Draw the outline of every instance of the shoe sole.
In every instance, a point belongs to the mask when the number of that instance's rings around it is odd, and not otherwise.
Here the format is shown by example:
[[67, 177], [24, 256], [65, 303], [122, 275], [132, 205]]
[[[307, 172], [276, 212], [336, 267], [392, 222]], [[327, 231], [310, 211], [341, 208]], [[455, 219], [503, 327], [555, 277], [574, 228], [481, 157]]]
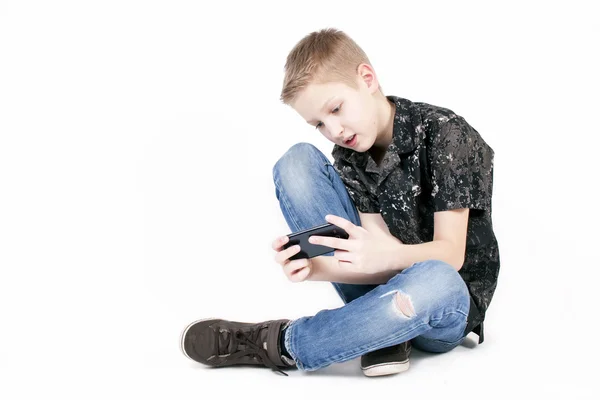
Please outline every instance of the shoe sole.
[[381, 364], [374, 366], [365, 368], [361, 367], [364, 374], [369, 377], [382, 376], [395, 374], [403, 372], [409, 369], [410, 364], [408, 360], [406, 362], [400, 363], [393, 363]]
[[193, 361], [195, 361], [185, 352], [184, 347], [184, 342], [185, 336], [189, 329], [194, 325], [200, 322], [214, 319], [218, 319], [216, 318], [203, 318], [205, 319], [200, 319], [193, 322], [188, 325], [182, 332], [180, 338], [180, 347], [183, 354], [188, 358]]

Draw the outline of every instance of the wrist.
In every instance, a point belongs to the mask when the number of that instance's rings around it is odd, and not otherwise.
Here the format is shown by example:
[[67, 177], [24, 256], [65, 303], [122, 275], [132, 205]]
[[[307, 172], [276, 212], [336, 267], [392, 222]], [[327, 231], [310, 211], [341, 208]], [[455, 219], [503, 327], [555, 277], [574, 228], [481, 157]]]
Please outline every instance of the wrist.
[[326, 261], [324, 256], [319, 256], [309, 259], [309, 264], [310, 272], [308, 276], [304, 281], [323, 281], [327, 279], [324, 275], [324, 264]]
[[387, 265], [387, 270], [398, 273], [407, 267], [407, 251], [409, 246], [405, 245], [400, 241], [393, 237], [393, 241], [389, 248], [391, 248], [390, 255]]

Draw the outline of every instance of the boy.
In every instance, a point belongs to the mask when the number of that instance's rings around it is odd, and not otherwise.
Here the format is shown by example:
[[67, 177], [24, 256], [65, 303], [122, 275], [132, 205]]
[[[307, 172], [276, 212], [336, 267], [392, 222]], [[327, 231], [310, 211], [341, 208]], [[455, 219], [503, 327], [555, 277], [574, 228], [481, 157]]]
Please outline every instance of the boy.
[[374, 70], [362, 49], [342, 31], [325, 29], [310, 34], [298, 42], [287, 58], [281, 99], [333, 143], [334, 166], [315, 146], [305, 143], [294, 144], [278, 161], [273, 170], [276, 192], [284, 217], [293, 232], [330, 222], [349, 232], [349, 239], [312, 237], [311, 242], [333, 247], [335, 251], [312, 259], [288, 260], [300, 250], [296, 245], [282, 250], [288, 236], [276, 239], [272, 246], [285, 274], [294, 282], [309, 280], [330, 281], [345, 304], [341, 307], [294, 320], [284, 319], [247, 323], [214, 319], [194, 321], [181, 334], [181, 348], [187, 357], [207, 365], [260, 364], [280, 371], [285, 367], [311, 371], [361, 356], [361, 368], [367, 376], [389, 375], [407, 370], [412, 345], [428, 352], [446, 352], [459, 345], [471, 330], [479, 335], [479, 344], [483, 341], [483, 320], [496, 286], [500, 263], [497, 243], [492, 227], [491, 214], [493, 151], [464, 119], [448, 109], [383, 94]]

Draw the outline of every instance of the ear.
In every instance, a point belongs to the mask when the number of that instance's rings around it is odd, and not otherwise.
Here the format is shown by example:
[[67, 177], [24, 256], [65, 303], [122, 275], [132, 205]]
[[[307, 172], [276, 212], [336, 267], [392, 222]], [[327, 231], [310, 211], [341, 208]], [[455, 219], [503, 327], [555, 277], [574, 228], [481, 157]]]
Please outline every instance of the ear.
[[358, 66], [357, 71], [360, 80], [365, 83], [368, 89], [371, 94], [375, 93], [379, 89], [379, 85], [377, 77], [373, 67], [365, 63], [363, 63]]

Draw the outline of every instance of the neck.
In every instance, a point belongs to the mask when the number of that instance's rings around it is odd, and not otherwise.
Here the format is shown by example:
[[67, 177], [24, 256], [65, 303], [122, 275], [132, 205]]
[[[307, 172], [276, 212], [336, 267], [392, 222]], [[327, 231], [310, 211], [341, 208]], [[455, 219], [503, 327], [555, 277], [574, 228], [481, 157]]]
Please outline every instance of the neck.
[[380, 124], [384, 126], [379, 130], [377, 137], [373, 145], [375, 151], [386, 151], [393, 138], [393, 125], [395, 113], [395, 104], [384, 97], [378, 112]]

